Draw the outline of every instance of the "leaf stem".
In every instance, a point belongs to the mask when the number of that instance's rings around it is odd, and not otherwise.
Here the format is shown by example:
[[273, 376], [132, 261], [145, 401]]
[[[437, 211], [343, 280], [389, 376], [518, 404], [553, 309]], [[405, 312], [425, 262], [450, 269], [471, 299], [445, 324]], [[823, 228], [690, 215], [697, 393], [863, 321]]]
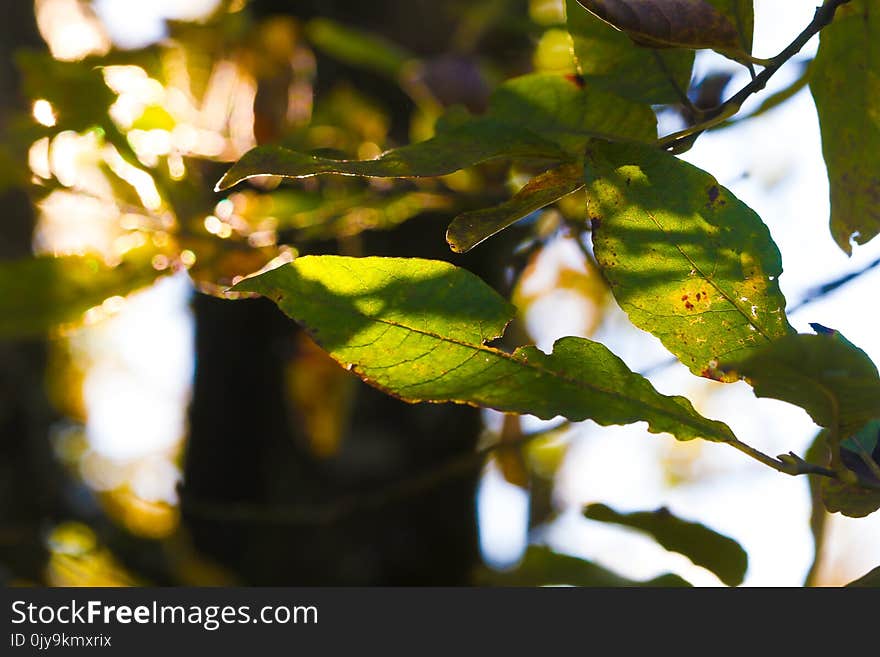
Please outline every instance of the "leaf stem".
[[787, 474], [795, 475], [799, 474], [794, 467], [790, 465], [785, 461], [770, 456], [738, 440], [727, 443], [752, 458], [780, 472]]
[[[831, 23], [838, 8], [851, 0], [826, 0], [823, 4], [816, 9], [813, 20], [791, 43], [776, 56], [768, 60], [752, 60], [766, 67], [748, 84], [726, 101], [713, 110], [708, 111], [704, 120], [684, 130], [667, 136], [659, 140], [658, 145], [662, 148], [678, 154], [689, 149], [700, 134], [738, 113], [743, 104], [750, 96], [763, 90], [770, 79], [781, 67], [797, 54], [810, 39]], [[718, 117], [724, 117], [720, 122]]]
[[861, 487], [880, 491], [880, 484], [860, 476], [850, 470], [845, 473], [858, 477], [855, 481], [850, 481], [841, 472], [815, 464], [806, 461], [792, 452], [774, 458], [740, 441], [736, 440], [728, 443], [748, 456], [781, 473], [793, 476], [806, 475], [814, 475], [821, 476], [847, 483], [855, 483]]

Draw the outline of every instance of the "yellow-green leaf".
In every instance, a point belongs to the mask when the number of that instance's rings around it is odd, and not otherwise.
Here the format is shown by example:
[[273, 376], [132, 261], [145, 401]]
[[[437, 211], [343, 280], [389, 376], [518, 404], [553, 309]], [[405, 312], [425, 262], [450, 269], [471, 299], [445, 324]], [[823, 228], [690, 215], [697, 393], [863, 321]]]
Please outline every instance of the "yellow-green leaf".
[[370, 33], [347, 26], [325, 18], [315, 18], [305, 25], [306, 35], [315, 47], [335, 58], [355, 67], [372, 71], [392, 78], [397, 79], [406, 63], [415, 59], [414, 55], [393, 44]]
[[639, 145], [594, 142], [587, 150], [585, 173], [587, 185], [587, 216], [592, 220], [594, 252], [616, 298], [635, 325], [657, 336], [695, 374], [728, 382], [736, 377], [717, 370], [718, 362], [744, 358], [751, 351], [792, 332], [784, 312], [786, 304], [777, 280], [782, 271], [780, 254], [765, 225], [755, 213], [707, 173], [659, 149]]
[[338, 160], [290, 150], [279, 146], [260, 146], [246, 153], [222, 178], [216, 185], [216, 191], [225, 190], [244, 180], [258, 176], [272, 175], [290, 178], [302, 178], [325, 174], [399, 178], [440, 176], [496, 158], [540, 158], [563, 161], [567, 156], [559, 146], [526, 130], [487, 118], [473, 121], [437, 135], [432, 139], [389, 151], [374, 160]]
[[591, 138], [600, 138], [653, 143], [657, 136], [657, 122], [653, 111], [646, 104], [630, 101], [591, 85], [583, 86], [565, 76], [550, 74], [531, 74], [508, 80], [495, 91], [490, 101], [489, 115], [510, 124], [519, 126], [554, 142], [580, 159], [584, 147]]
[[812, 68], [811, 90], [817, 107], [822, 135], [823, 152], [828, 171], [831, 203], [831, 233], [844, 252], [851, 253], [853, 243], [864, 244], [880, 233], [880, 46], [880, 7], [875, 0], [854, 0], [838, 8], [835, 20], [820, 33], [820, 46]]
[[335, 256], [308, 256], [237, 284], [234, 291], [259, 293], [274, 300], [287, 315], [301, 323], [330, 355], [368, 383], [409, 402], [458, 402], [549, 419], [560, 415], [575, 421], [589, 418], [602, 425], [646, 422], [650, 432], [668, 432], [683, 440], [702, 438], [724, 442], [736, 441], [727, 425], [701, 417], [685, 398], [660, 395], [646, 379], [634, 373], [602, 344], [574, 337], [560, 339], [549, 356], [534, 347], [521, 347], [511, 354], [485, 344], [499, 337], [516, 310], [474, 274], [441, 261], [399, 258], [354, 258]]
[[42, 333], [58, 324], [78, 321], [86, 310], [101, 303], [108, 297], [126, 294], [140, 287], [151, 284], [159, 274], [150, 264], [149, 258], [135, 252], [116, 267], [107, 267], [99, 257], [91, 256], [40, 257], [22, 260], [0, 262], [0, 338], [23, 337]]
[[262, 146], [249, 151], [226, 173], [217, 185], [218, 192], [249, 178], [265, 175], [299, 178], [328, 174], [400, 178], [441, 176], [493, 159], [539, 159], [561, 161], [579, 160], [586, 142], [593, 137], [614, 138], [649, 142], [656, 139], [656, 119], [650, 107], [630, 102], [598, 89], [584, 89], [561, 75], [535, 74], [513, 79], [502, 85], [493, 95], [487, 115], [481, 118], [459, 117], [442, 123], [432, 139], [391, 150], [372, 160], [337, 160], [289, 150], [278, 146]]
[[496, 207], [464, 213], [455, 218], [448, 228], [446, 238], [452, 250], [459, 253], [467, 252], [485, 240], [508, 227], [517, 221], [583, 187], [582, 165], [566, 164], [535, 177], [508, 201]]

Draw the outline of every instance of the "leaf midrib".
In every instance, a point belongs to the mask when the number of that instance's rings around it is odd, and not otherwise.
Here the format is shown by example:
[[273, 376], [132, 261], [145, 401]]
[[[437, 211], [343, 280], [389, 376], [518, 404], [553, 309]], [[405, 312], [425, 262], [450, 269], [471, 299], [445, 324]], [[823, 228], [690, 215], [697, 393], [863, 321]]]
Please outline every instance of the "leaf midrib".
[[[748, 312], [739, 306], [736, 302], [714, 279], [714, 277], [705, 274], [701, 266], [692, 259], [681, 247], [678, 243], [673, 242], [676, 249], [710, 286], [719, 292], [723, 298], [727, 300], [739, 313], [767, 342], [771, 342], [772, 338], [766, 334], [763, 328], [752, 320]], [[646, 213], [664, 235], [668, 235], [668, 232], [651, 211], [645, 210]]]
[[[406, 330], [444, 342], [490, 354], [560, 380], [576, 388], [581, 388], [615, 398], [619, 400], [637, 404], [650, 409], [661, 415], [671, 418], [701, 432], [706, 432], [708, 428], [701, 423], [696, 423], [692, 417], [669, 412], [666, 408], [659, 408], [640, 399], [622, 394], [615, 390], [607, 390], [582, 379], [573, 379], [557, 371], [550, 370], [535, 363], [518, 358], [514, 355], [482, 344], [476, 344], [441, 335], [432, 331], [412, 327], [386, 319], [351, 310], [351, 306], [331, 302], [326, 305], [331, 305], [352, 315], [374, 322]], [[714, 431], [702, 437], [713, 436], [722, 442], [730, 442], [729, 438]], [[706, 417], [705, 422], [709, 423], [714, 422]], [[653, 424], [648, 420], [644, 420], [650, 424]], [[662, 394], [654, 389], [657, 394]]]

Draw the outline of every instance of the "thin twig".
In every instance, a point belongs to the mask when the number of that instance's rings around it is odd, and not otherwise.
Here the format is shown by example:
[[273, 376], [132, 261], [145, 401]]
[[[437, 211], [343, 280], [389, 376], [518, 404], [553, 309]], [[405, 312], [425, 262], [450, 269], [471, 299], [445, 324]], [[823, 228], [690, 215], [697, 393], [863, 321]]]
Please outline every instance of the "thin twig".
[[848, 273], [838, 278], [820, 285], [807, 292], [802, 299], [787, 310], [789, 314], [796, 312], [804, 307], [813, 303], [833, 293], [842, 287], [880, 266], [880, 258], [877, 258], [859, 270]]
[[404, 499], [429, 489], [444, 481], [448, 481], [465, 474], [480, 466], [486, 457], [498, 451], [523, 448], [526, 444], [572, 424], [566, 420], [548, 429], [524, 435], [517, 439], [494, 443], [478, 450], [458, 455], [417, 475], [373, 491], [348, 495], [326, 503], [287, 505], [261, 505], [250, 503], [220, 503], [210, 500], [202, 500], [187, 494], [185, 487], [180, 489], [180, 505], [182, 512], [205, 518], [242, 523], [268, 525], [330, 525], [356, 513], [380, 508], [399, 499]]
[[660, 147], [675, 153], [683, 152], [689, 148], [700, 134], [735, 115], [749, 97], [765, 88], [768, 82], [779, 69], [799, 52], [810, 39], [831, 23], [838, 8], [851, 0], [825, 0], [822, 6], [817, 8], [813, 20], [788, 46], [777, 55], [766, 62], [766, 67], [748, 84], [726, 101], [713, 110], [706, 112], [704, 120], [684, 130], [666, 136], [658, 142]]

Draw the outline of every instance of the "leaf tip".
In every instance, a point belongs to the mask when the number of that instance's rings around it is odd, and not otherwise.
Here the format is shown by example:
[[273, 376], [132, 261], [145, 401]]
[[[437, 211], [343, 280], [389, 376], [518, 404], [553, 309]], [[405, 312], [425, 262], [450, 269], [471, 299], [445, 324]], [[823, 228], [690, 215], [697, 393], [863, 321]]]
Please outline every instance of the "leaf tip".
[[455, 230], [455, 221], [447, 230], [445, 237], [447, 243], [451, 251], [457, 254], [463, 254], [469, 251], [474, 245], [462, 241]]
[[212, 190], [216, 193], [222, 192], [232, 187], [240, 181], [233, 178], [231, 174], [234, 168], [230, 168], [218, 181]]

